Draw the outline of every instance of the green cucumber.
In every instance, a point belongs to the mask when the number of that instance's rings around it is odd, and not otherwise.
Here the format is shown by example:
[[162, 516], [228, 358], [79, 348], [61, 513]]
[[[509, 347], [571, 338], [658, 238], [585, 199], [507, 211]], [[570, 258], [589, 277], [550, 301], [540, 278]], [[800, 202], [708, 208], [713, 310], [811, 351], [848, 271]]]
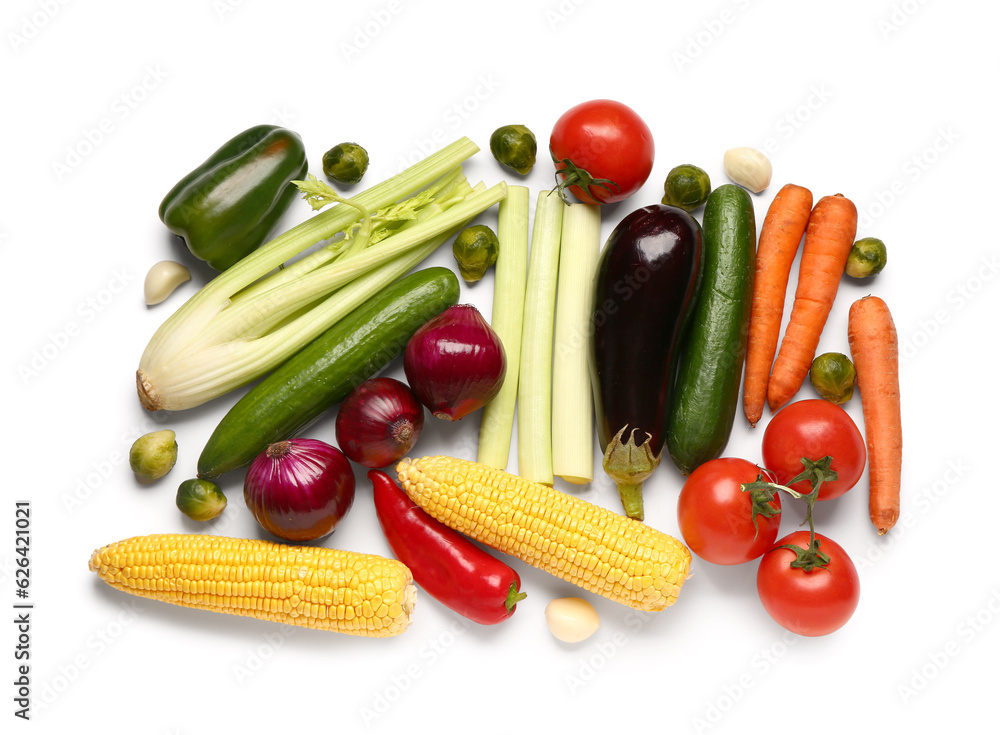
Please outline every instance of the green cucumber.
[[458, 279], [450, 269], [432, 266], [402, 278], [356, 309], [276, 369], [246, 393], [223, 418], [209, 439], [198, 460], [198, 477], [213, 478], [248, 464], [271, 443], [291, 438], [315, 421], [324, 411], [343, 400], [354, 387], [378, 372], [402, 352], [411, 336], [421, 325], [457, 302], [460, 290]]
[[677, 468], [685, 477], [701, 464], [720, 455], [728, 442], [736, 413], [746, 348], [756, 257], [756, 226], [752, 199], [745, 189], [727, 183], [715, 189], [707, 200], [703, 221], [705, 257], [701, 284], [691, 320], [683, 338], [667, 433], [668, 450]]

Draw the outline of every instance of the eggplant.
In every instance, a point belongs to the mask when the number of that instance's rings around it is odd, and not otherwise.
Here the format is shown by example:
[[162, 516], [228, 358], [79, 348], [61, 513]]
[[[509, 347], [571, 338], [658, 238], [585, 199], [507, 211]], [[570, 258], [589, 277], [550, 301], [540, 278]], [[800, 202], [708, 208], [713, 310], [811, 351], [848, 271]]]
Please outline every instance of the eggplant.
[[677, 207], [658, 204], [644, 207], [627, 215], [612, 231], [599, 258], [595, 275], [589, 358], [604, 471], [615, 481], [627, 516], [643, 520], [642, 483], [658, 466], [664, 445], [680, 341], [693, 309], [699, 286], [704, 257], [702, 227], [689, 213]]

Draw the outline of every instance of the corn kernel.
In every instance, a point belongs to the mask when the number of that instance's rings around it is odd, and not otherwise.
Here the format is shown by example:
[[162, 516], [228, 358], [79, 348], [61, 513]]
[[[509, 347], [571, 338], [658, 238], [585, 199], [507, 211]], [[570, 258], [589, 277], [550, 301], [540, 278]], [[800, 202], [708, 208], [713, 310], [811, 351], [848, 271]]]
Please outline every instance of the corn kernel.
[[660, 610], [674, 603], [689, 572], [691, 553], [681, 542], [644, 524], [555, 489], [474, 462], [446, 457], [425, 457], [416, 461], [402, 460], [396, 468], [400, 484], [414, 502], [439, 521], [483, 543], [605, 597], [641, 610]]
[[298, 547], [257, 540], [232, 539], [192, 534], [167, 534], [131, 538], [94, 551], [89, 565], [106, 583], [124, 592], [187, 607], [225, 612], [294, 625], [384, 638], [402, 633], [409, 624], [416, 594], [409, 569], [400, 562], [376, 556], [319, 547]]

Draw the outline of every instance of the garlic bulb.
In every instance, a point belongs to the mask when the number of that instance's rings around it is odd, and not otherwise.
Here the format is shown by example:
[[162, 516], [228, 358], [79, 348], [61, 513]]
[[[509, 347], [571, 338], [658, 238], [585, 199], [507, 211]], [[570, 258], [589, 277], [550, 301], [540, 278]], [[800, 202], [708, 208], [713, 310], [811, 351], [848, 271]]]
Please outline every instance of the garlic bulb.
[[157, 263], [151, 267], [146, 276], [144, 284], [144, 297], [147, 305], [154, 305], [162, 302], [181, 284], [189, 280], [191, 276], [189, 269], [185, 266], [173, 261], [165, 260]]
[[762, 153], [754, 148], [744, 147], [738, 147], [727, 150], [724, 155], [723, 164], [727, 176], [735, 183], [742, 186], [755, 193], [760, 193], [768, 187], [772, 174], [772, 165], [768, 158]]

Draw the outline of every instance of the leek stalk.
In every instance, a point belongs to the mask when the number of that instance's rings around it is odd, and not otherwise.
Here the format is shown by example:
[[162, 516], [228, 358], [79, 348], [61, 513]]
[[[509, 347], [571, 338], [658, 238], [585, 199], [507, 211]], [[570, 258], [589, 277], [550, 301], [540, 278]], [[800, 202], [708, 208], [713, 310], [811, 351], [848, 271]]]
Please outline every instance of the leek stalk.
[[573, 484], [586, 484], [593, 480], [594, 412], [588, 353], [593, 297], [593, 281], [600, 249], [600, 205], [574, 203], [566, 207], [563, 217], [560, 251], [555, 325], [553, 369], [554, 378], [552, 418], [554, 474]]
[[552, 195], [548, 190], [538, 195], [533, 224], [523, 319], [517, 414], [518, 475], [528, 480], [551, 486], [554, 482], [552, 463], [552, 374], [553, 340], [562, 220], [566, 206], [560, 197]]
[[481, 424], [478, 451], [478, 462], [497, 469], [507, 469], [518, 390], [521, 345], [528, 258], [529, 189], [522, 186], [509, 186], [506, 199], [500, 203], [498, 215], [499, 254], [496, 262], [491, 325], [503, 344], [506, 360], [506, 371], [500, 391], [484, 408]]

